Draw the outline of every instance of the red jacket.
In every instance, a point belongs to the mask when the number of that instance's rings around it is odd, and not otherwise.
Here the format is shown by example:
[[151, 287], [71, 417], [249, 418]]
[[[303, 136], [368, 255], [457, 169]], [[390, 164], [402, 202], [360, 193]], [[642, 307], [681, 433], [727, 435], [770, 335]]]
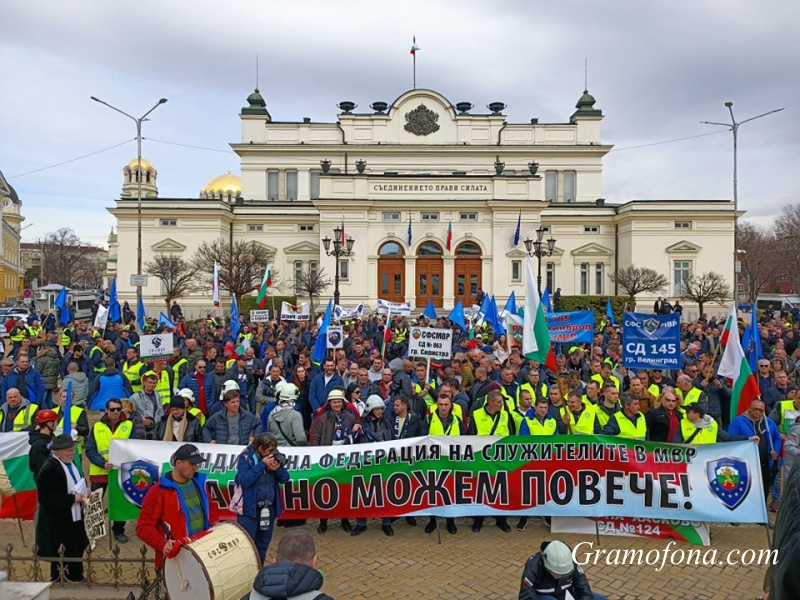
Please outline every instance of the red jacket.
[[[167, 473], [145, 495], [136, 528], [136, 533], [140, 539], [155, 550], [155, 568], [161, 568], [164, 564], [164, 546], [169, 539], [182, 540], [188, 536], [188, 523], [187, 512], [183, 507], [183, 501], [173, 480], [171, 473]], [[201, 500], [205, 509], [206, 521], [204, 529], [207, 529], [219, 521], [219, 516], [215, 506], [210, 509], [206, 485], [206, 476], [198, 473], [194, 478], [201, 492]]]

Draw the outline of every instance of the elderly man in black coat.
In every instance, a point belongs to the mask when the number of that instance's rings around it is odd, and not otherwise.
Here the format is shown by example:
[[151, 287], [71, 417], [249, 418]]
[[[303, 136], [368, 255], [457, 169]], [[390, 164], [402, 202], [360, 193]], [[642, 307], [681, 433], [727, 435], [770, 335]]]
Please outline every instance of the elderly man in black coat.
[[[70, 435], [62, 434], [54, 438], [51, 448], [52, 454], [41, 469], [36, 481], [40, 510], [39, 518], [44, 522], [44, 542], [40, 554], [50, 557], [58, 556], [59, 547], [64, 545], [64, 558], [81, 558], [88, 543], [83, 520], [83, 503], [86, 491], [86, 483], [81, 472], [73, 463], [75, 452], [75, 443]], [[70, 581], [81, 581], [83, 577], [83, 563], [79, 562], [65, 562], [65, 578]], [[51, 582], [59, 579], [58, 562], [51, 562]]]

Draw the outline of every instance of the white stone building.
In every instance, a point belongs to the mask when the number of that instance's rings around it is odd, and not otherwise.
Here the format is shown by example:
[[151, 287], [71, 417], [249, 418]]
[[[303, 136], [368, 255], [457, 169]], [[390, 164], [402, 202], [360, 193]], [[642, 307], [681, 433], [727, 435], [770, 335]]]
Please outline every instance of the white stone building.
[[[603, 156], [613, 147], [601, 141], [602, 112], [595, 108], [595, 99], [585, 91], [566, 123], [507, 123], [502, 102], [489, 104], [490, 113], [476, 114], [469, 103], [454, 104], [435, 91], [420, 89], [405, 92], [392, 103], [374, 102], [369, 113], [355, 113], [353, 102], [341, 102], [333, 123], [274, 121], [258, 89], [248, 97], [248, 106], [241, 110], [242, 140], [232, 146], [241, 158], [241, 178], [229, 173], [210, 180], [198, 198], [158, 198], [155, 168], [143, 160], [143, 262], [160, 252], [188, 258], [205, 239], [253, 239], [275, 251], [275, 264], [289, 294], [297, 271], [322, 268], [333, 278], [336, 264], [326, 253], [321, 241], [344, 223], [346, 235], [354, 239], [352, 256], [340, 259], [340, 304], [350, 307], [364, 300], [374, 307], [378, 297], [424, 307], [429, 301], [448, 310], [459, 298], [469, 305], [479, 286], [503, 303], [513, 289], [519, 301], [524, 297], [523, 266], [525, 244], [512, 244], [519, 217], [522, 237], [535, 239], [539, 226], [556, 241], [552, 256], [542, 258], [542, 287], [561, 288], [562, 295], [585, 294], [605, 296], [617, 293], [609, 275], [628, 265], [648, 266], [669, 276], [671, 286], [664, 294], [675, 299], [684, 274], [717, 271], [732, 281], [733, 203], [728, 201], [636, 200], [614, 203], [603, 200], [602, 181]], [[135, 160], [125, 167], [123, 193], [110, 212], [117, 217], [118, 245], [116, 265], [120, 298], [131, 300], [135, 294], [128, 277], [136, 270], [137, 206]], [[211, 310], [210, 292], [181, 300], [182, 306], [192, 316]], [[151, 279], [144, 292], [146, 306], [160, 305], [160, 283]], [[654, 297], [637, 299], [649, 310]], [[448, 227], [452, 227], [452, 242], [447, 248]]]

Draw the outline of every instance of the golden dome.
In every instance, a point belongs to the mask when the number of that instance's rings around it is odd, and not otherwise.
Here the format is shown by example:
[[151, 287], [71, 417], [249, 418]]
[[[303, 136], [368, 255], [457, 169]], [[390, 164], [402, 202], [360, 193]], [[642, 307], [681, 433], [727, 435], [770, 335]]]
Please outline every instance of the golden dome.
[[[141, 160], [141, 166], [144, 171], [151, 170], [155, 170], [154, 166], [148, 161], [143, 158]], [[133, 170], [137, 169], [138, 164], [138, 160], [139, 159], [135, 158], [129, 162], [125, 167]]]
[[205, 194], [211, 194], [222, 193], [222, 195], [226, 195], [230, 193], [237, 196], [241, 194], [242, 185], [241, 178], [228, 171], [227, 173], [216, 177], [209, 181], [203, 189], [202, 192]]

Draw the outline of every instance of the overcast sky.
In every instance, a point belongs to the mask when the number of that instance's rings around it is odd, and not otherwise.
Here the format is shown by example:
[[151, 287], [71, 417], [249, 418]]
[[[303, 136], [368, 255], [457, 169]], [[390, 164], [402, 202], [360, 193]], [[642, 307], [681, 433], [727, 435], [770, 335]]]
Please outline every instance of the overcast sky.
[[[410, 43], [414, 34], [421, 49], [417, 61], [417, 85], [439, 91], [452, 102], [469, 101], [480, 107], [497, 100], [506, 102], [509, 121], [567, 122], [584, 87], [584, 58], [589, 62], [589, 89], [604, 113], [603, 141], [616, 147], [605, 160], [603, 190], [608, 202], [619, 203], [635, 199], [732, 199], [732, 135], [698, 121], [729, 121], [724, 101], [732, 101], [739, 121], [783, 106], [783, 112], [743, 125], [739, 135], [739, 200], [748, 217], [767, 224], [786, 204], [799, 202], [800, 64], [797, 47], [800, 1], [696, 0], [692, 2], [590, 0], [407, 0], [400, 3], [248, 0], [142, 0], [124, 4], [94, 0], [33, 0], [5, 2], [0, 23], [0, 63], [2, 67], [0, 102], [0, 168], [20, 195], [27, 220], [23, 238], [31, 242], [64, 225], [73, 228], [85, 241], [104, 242], [115, 220], [106, 210], [120, 194], [123, 166], [136, 155], [134, 122], [88, 99], [93, 94], [139, 117], [161, 97], [170, 99], [145, 123], [143, 156], [157, 167], [160, 197], [196, 197], [209, 179], [228, 170], [239, 173], [238, 158], [227, 145], [240, 140], [239, 112], [256, 83], [255, 55], [260, 55], [260, 89], [275, 120], [334, 121], [339, 100], [352, 100], [365, 108], [375, 100], [391, 101], [411, 87]], [[126, 142], [122, 146], [55, 168], [23, 174]], [[629, 148], [717, 131], [724, 133], [635, 149]], [[164, 142], [219, 150], [193, 149]]]

